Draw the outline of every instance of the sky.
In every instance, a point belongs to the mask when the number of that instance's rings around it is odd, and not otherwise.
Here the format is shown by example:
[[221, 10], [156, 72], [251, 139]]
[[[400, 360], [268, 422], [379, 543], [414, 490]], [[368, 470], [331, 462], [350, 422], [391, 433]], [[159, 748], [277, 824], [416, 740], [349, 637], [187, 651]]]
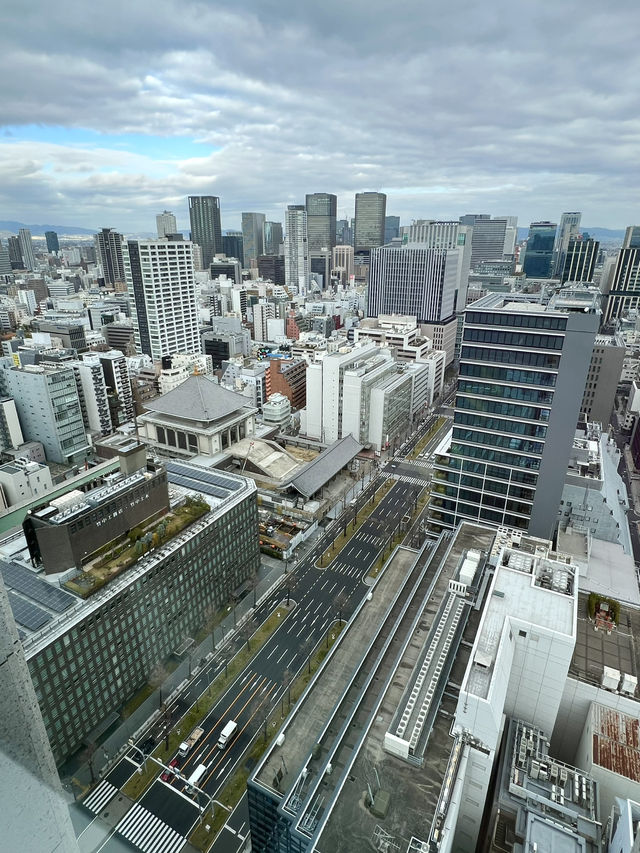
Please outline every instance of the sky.
[[542, 218], [558, 222], [562, 211], [581, 210], [583, 225], [619, 228], [640, 222], [640, 4], [635, 0], [528, 0], [490, 0], [486, 3], [370, 0], [236, 0], [232, 3], [161, 0], [116, 0], [96, 5], [83, 0], [23, 0], [4, 4], [0, 29], [1, 120], [0, 131], [0, 219], [146, 232], [155, 230], [155, 214], [167, 208], [176, 214], [180, 229], [188, 229], [188, 194], [212, 194], [221, 197], [222, 229], [239, 228], [241, 211], [258, 211], [283, 222], [285, 205], [304, 203], [305, 192], [336, 192], [339, 217], [353, 215], [355, 192], [373, 190], [387, 192], [387, 213], [407, 224], [414, 218], [454, 218], [470, 212], [517, 215], [521, 226]]

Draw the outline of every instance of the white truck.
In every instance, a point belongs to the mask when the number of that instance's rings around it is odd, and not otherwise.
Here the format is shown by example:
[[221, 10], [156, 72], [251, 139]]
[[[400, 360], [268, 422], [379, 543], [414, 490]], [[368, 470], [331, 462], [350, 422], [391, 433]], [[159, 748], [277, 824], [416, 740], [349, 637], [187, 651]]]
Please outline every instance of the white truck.
[[180, 744], [178, 751], [179, 757], [186, 757], [192, 748], [204, 734], [204, 728], [196, 727], [185, 741]]
[[217, 745], [220, 750], [224, 749], [226, 745], [230, 739], [236, 731], [238, 727], [238, 723], [232, 720], [227, 722], [220, 734]]

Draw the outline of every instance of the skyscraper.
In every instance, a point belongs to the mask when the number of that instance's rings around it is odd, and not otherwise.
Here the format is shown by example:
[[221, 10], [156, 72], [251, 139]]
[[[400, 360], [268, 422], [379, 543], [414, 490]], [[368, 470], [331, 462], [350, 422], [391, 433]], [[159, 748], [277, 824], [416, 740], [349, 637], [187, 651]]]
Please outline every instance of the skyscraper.
[[546, 305], [523, 295], [491, 293], [469, 306], [465, 315], [453, 428], [436, 456], [429, 520], [434, 527], [455, 527], [463, 518], [526, 530], [533, 535], [549, 539], [553, 533], [599, 318], [600, 293], [595, 288], [579, 287], [569, 292], [563, 291]]
[[566, 253], [569, 245], [569, 241], [578, 237], [580, 230], [581, 212], [566, 212], [561, 215], [560, 223], [557, 230], [553, 250], [553, 273], [554, 277], [560, 277], [564, 269]]
[[367, 317], [376, 317], [382, 314], [401, 314], [415, 316], [419, 323], [437, 323], [454, 315], [459, 255], [458, 250], [417, 247], [381, 247], [372, 249], [367, 304]]
[[626, 231], [622, 248], [618, 256], [613, 274], [604, 312], [603, 324], [609, 324], [630, 309], [637, 309], [640, 305], [640, 226], [629, 226]]
[[332, 250], [336, 242], [336, 224], [337, 196], [327, 193], [306, 194], [305, 201], [307, 216], [307, 225], [309, 252], [310, 256], [316, 256], [324, 249]]
[[257, 258], [264, 254], [264, 240], [263, 231], [266, 218], [264, 214], [252, 212], [242, 212], [242, 219], [243, 251], [243, 267], [249, 270], [252, 261], [257, 262]]
[[562, 283], [569, 281], [583, 281], [587, 282], [593, 280], [593, 274], [599, 250], [599, 242], [592, 239], [583, 239], [571, 238], [563, 252], [564, 262], [560, 275]]
[[371, 249], [384, 245], [386, 205], [386, 194], [377, 192], [364, 192], [355, 194], [355, 210], [354, 249], [355, 253], [368, 253]]
[[29, 229], [21, 228], [19, 230], [18, 237], [22, 258], [26, 269], [32, 271], [36, 269], [36, 264], [32, 241], [31, 233]]
[[462, 225], [473, 226], [471, 259], [470, 263], [472, 271], [477, 269], [482, 262], [502, 260], [507, 239], [507, 228], [511, 226], [512, 217], [491, 218], [489, 214], [467, 214], [459, 218]]
[[96, 248], [98, 261], [101, 267], [105, 284], [112, 284], [125, 281], [122, 251], [122, 235], [111, 228], [104, 228], [94, 237]]
[[132, 305], [132, 317], [137, 351], [148, 354], [154, 361], [178, 352], [189, 353], [200, 352], [197, 302], [193, 260], [192, 243], [188, 241], [142, 241], [130, 240], [123, 245], [123, 256], [126, 281]]
[[8, 238], [8, 253], [12, 269], [23, 269], [25, 268], [20, 245], [19, 237], [12, 236]]
[[10, 257], [8, 247], [3, 245], [2, 240], [0, 240], [0, 276], [11, 275], [13, 271]]
[[339, 245], [353, 245], [353, 235], [350, 223], [348, 219], [341, 219], [336, 221], [336, 243]]
[[160, 214], [156, 215], [157, 235], [159, 239], [163, 238], [170, 234], [176, 234], [177, 230], [176, 217], [169, 211], [165, 210]]
[[286, 211], [285, 218], [286, 235], [285, 240], [285, 278], [287, 287], [295, 287], [300, 292], [305, 292], [309, 285], [310, 271], [307, 228], [307, 213], [304, 205], [289, 205]]
[[223, 236], [223, 253], [229, 258], [237, 258], [242, 264], [243, 258], [243, 237], [241, 231], [227, 231]]
[[528, 278], [550, 278], [552, 273], [552, 264], [557, 224], [546, 221], [531, 222], [527, 243], [523, 267], [523, 271]]
[[215, 196], [188, 196], [191, 234], [191, 240], [201, 247], [203, 258], [202, 263], [203, 269], [208, 268], [215, 254], [223, 252], [220, 210], [220, 198]]
[[399, 236], [400, 220], [400, 216], [385, 216], [385, 231], [384, 240], [385, 246], [393, 239]]
[[472, 252], [473, 227], [453, 221], [418, 220], [406, 230], [404, 246], [414, 248], [418, 247], [438, 249], [457, 250], [458, 265], [456, 287], [456, 299], [455, 310], [460, 313], [465, 307]]
[[45, 234], [46, 243], [48, 252], [52, 253], [59, 252], [60, 248], [59, 245], [58, 234], [54, 231], [46, 231]]
[[263, 235], [264, 255], [279, 255], [284, 241], [282, 223], [271, 221], [265, 221], [263, 228]]

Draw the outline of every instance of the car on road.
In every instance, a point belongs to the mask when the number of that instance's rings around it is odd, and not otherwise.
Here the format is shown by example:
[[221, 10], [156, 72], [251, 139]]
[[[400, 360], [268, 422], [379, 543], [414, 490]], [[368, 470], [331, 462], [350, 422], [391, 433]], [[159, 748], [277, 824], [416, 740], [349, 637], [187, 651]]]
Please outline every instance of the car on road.
[[392, 470], [393, 469], [397, 468], [397, 463], [396, 465], [395, 463], [391, 465]]
[[143, 753], [147, 754], [151, 753], [156, 744], [154, 737], [149, 736], [142, 742], [140, 748]]
[[169, 781], [171, 777], [175, 774], [178, 763], [178, 759], [174, 757], [169, 764], [167, 769], [161, 774], [161, 780], [165, 782]]

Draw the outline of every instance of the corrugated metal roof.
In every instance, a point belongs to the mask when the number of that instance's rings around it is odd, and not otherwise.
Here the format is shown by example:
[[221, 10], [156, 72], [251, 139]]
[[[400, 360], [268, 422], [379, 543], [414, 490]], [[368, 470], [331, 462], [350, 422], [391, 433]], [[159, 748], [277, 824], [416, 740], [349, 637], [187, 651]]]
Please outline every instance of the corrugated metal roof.
[[636, 782], [640, 782], [640, 723], [638, 719], [624, 713], [598, 705], [594, 705], [592, 717], [593, 723], [593, 762], [604, 768]]
[[221, 387], [214, 379], [201, 375], [190, 377], [176, 388], [157, 398], [145, 403], [145, 409], [150, 411], [194, 421], [207, 422], [219, 420], [246, 407], [256, 411], [247, 397]]
[[330, 446], [304, 467], [302, 471], [289, 484], [305, 497], [310, 497], [314, 494], [360, 452], [364, 448], [349, 434]]

